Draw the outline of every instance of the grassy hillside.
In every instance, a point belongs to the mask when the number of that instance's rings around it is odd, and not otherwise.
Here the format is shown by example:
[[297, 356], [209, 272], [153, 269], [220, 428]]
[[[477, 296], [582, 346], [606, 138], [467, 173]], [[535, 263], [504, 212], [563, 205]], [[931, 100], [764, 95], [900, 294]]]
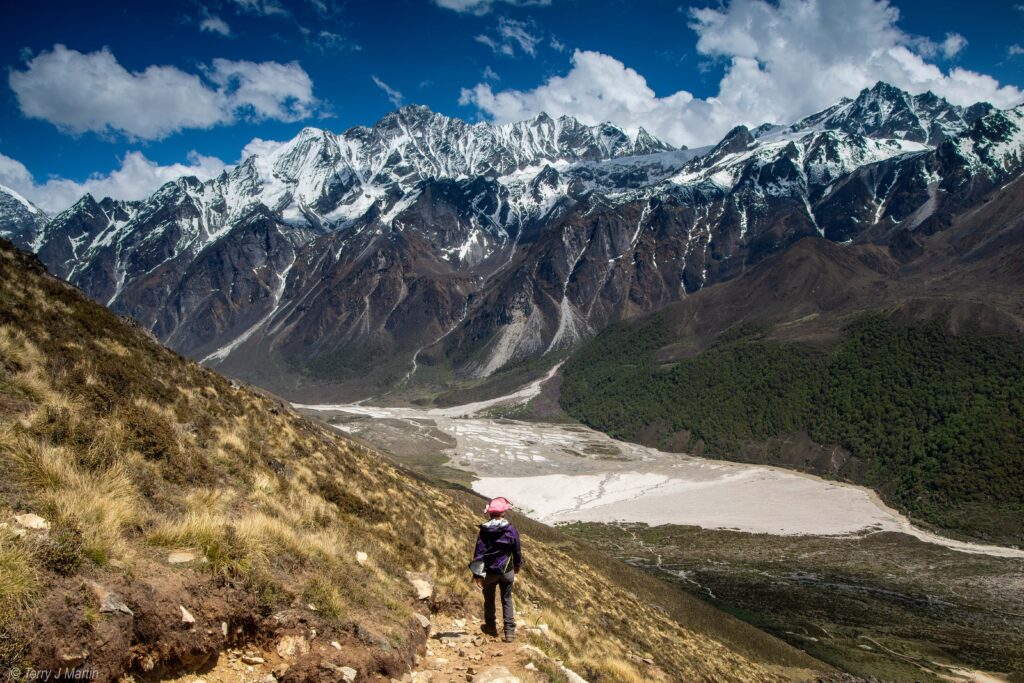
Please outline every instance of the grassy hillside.
[[[45, 272], [36, 260], [0, 243], [0, 511], [0, 667], [87, 667], [101, 681], [126, 673], [153, 678], [177, 670], [193, 670], [228, 645], [261, 644], [271, 649], [286, 636], [303, 636], [305, 645], [278, 676], [281, 681], [318, 680], [325, 663], [352, 666], [362, 681], [401, 675], [423, 649], [424, 633], [413, 612], [475, 612], [477, 598], [466, 579], [465, 569], [479, 516], [465, 501], [393, 466], [377, 454], [295, 414], [283, 403], [233, 383], [171, 352]], [[520, 603], [534, 605], [534, 619], [549, 624], [548, 635], [528, 635], [538, 646], [593, 681], [685, 680], [781, 681], [815, 661], [726, 616], [705, 610], [708, 629], [682, 623], [571, 552], [572, 548], [525, 532], [528, 561]], [[405, 572], [428, 572], [437, 587], [431, 600], [417, 603]], [[30, 512], [46, 521], [49, 530], [22, 529]], [[624, 657], [627, 652], [651, 654], [655, 666]]]
[[836, 344], [824, 345], [774, 339], [759, 327], [740, 325], [722, 334], [710, 349], [666, 363], [659, 362], [659, 351], [676, 342], [665, 319], [658, 315], [640, 324], [618, 326], [601, 335], [579, 351], [565, 366], [560, 403], [569, 414], [615, 437], [729, 458], [750, 459], [753, 455], [770, 463], [818, 469], [813, 462], [801, 463], [785, 447], [794, 435], [807, 435], [817, 444], [842, 447], [846, 454], [830, 458], [824, 473], [844, 475], [879, 489], [887, 499], [916, 518], [963, 534], [1009, 543], [1024, 544], [1024, 341], [1018, 336], [950, 335], [943, 324], [899, 322], [881, 314], [864, 314], [850, 319]]

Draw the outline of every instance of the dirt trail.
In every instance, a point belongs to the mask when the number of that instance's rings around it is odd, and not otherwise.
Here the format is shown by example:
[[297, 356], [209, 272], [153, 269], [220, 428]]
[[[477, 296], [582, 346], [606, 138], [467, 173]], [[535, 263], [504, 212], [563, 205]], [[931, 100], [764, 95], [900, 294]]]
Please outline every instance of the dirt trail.
[[[572, 683], [586, 683], [584, 679], [565, 667], [561, 661], [551, 659], [528, 641], [533, 637], [543, 638], [548, 626], [538, 622], [538, 609], [528, 604], [517, 604], [518, 639], [512, 643], [505, 643], [501, 637], [488, 636], [481, 631], [482, 620], [474, 614], [466, 613], [456, 615], [438, 614], [431, 615], [425, 652], [417, 657], [417, 663], [413, 670], [398, 678], [389, 678], [368, 672], [322, 664], [312, 680], [346, 682], [387, 681], [391, 683], [540, 683], [551, 680], [550, 675], [556, 672]], [[252, 646], [227, 649], [200, 669], [164, 679], [162, 683], [274, 683], [292, 678], [289, 664], [295, 661], [287, 650], [293, 649], [293, 640], [264, 647]], [[308, 672], [302, 677], [308, 679]]]
[[[545, 671], [559, 670], [567, 674], [560, 662], [551, 660], [537, 648], [525, 642], [529, 633], [543, 634], [544, 627], [528, 626], [531, 609], [519, 608], [519, 636], [516, 642], [506, 643], [499, 637], [490, 636], [481, 632], [482, 619], [474, 615], [458, 616], [434, 615], [426, 655], [415, 670], [400, 679], [404, 683], [436, 683], [454, 681], [464, 681], [476, 683], [531, 683], [551, 680]], [[568, 678], [573, 681], [571, 672]]]

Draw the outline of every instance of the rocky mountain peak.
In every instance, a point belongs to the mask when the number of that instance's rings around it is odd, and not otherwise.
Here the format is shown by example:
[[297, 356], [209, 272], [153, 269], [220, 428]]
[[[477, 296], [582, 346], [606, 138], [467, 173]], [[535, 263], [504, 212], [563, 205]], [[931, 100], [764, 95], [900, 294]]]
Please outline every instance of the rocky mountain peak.
[[843, 98], [838, 103], [791, 126], [791, 131], [816, 130], [838, 130], [871, 138], [899, 139], [936, 146], [945, 140], [966, 130], [972, 121], [987, 112], [986, 105], [976, 105], [966, 110], [930, 92], [915, 95], [880, 80], [872, 87], [863, 89], [854, 100]]

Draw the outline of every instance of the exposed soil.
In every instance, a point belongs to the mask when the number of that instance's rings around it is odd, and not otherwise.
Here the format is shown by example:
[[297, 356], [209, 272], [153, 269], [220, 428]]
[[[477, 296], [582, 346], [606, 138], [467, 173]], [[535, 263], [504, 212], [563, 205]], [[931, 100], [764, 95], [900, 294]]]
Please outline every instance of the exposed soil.
[[[84, 676], [93, 681], [115, 680], [127, 673], [144, 682], [181, 677], [181, 672], [236, 671], [240, 677], [221, 680], [251, 680], [240, 676], [256, 670], [242, 665], [232, 653], [260, 653], [267, 672], [273, 671], [280, 683], [337, 680], [332, 667], [350, 666], [361, 673], [361, 680], [384, 680], [408, 670], [425, 641], [425, 630], [415, 621], [410, 622], [408, 644], [403, 651], [361, 626], [339, 627], [322, 618], [310, 604], [269, 613], [251, 589], [232, 583], [219, 581], [206, 572], [192, 569], [174, 570], [150, 560], [135, 567], [135, 572], [114, 571], [57, 579], [34, 607], [40, 630], [28, 642], [27, 658], [38, 671], [50, 671], [52, 678]], [[292, 644], [280, 650], [282, 642]]]

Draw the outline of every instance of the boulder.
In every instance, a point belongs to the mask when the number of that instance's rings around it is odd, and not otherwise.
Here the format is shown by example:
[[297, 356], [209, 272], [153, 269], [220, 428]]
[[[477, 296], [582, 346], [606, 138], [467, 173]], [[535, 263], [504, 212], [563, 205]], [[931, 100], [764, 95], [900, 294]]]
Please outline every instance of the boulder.
[[433, 581], [429, 574], [421, 572], [406, 572], [406, 577], [413, 589], [417, 600], [428, 600], [433, 596], [434, 586]]

